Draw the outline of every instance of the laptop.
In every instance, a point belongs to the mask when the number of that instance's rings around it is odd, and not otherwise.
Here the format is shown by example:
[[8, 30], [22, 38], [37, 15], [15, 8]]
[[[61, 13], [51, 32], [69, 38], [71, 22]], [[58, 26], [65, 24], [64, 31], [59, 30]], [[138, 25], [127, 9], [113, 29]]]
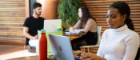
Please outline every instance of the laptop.
[[44, 20], [44, 30], [45, 28], [46, 32], [50, 32], [57, 31], [57, 27], [60, 27], [61, 25], [61, 19], [47, 19], [49, 20]]
[[[73, 52], [71, 46], [69, 37], [56, 35], [50, 34], [48, 34], [49, 39], [52, 51], [53, 55], [56, 60], [80, 60], [80, 57], [74, 58]], [[87, 59], [82, 59], [85, 60], [89, 60]]]

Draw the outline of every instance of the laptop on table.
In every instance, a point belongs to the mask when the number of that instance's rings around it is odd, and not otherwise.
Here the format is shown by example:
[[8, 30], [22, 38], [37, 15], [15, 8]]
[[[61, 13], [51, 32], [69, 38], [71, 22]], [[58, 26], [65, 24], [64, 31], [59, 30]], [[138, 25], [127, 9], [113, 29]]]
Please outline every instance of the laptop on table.
[[[50, 34], [48, 34], [49, 39], [52, 51], [53, 55], [56, 60], [80, 60], [80, 57], [75, 59], [73, 53], [71, 46], [69, 37], [56, 35]], [[82, 59], [85, 60], [89, 60], [87, 59]]]
[[60, 27], [61, 25], [61, 19], [47, 19], [49, 20], [44, 20], [44, 30], [45, 28], [46, 32], [50, 32], [57, 31], [57, 27]]

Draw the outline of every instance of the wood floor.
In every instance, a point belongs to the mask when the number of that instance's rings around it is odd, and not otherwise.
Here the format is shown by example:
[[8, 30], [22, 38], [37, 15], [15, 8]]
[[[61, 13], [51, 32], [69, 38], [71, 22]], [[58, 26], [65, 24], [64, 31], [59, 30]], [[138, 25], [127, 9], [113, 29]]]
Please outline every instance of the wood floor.
[[14, 52], [23, 50], [25, 48], [21, 46], [16, 46], [4, 45], [0, 45], [0, 55], [1, 55]]
[[5, 60], [13, 58], [21, 57], [28, 56], [35, 56], [37, 54], [35, 53], [31, 53], [27, 51], [29, 50], [25, 49], [25, 51], [23, 46], [16, 46], [4, 45], [0, 45], [0, 60]]

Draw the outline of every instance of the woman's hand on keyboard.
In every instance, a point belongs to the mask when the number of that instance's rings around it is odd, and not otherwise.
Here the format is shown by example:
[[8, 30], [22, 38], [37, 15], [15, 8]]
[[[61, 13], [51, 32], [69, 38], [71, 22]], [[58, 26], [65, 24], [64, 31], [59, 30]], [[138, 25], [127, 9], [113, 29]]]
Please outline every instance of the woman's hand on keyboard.
[[73, 51], [74, 57], [75, 58], [77, 56], [82, 56], [80, 55], [86, 52], [81, 51]]
[[85, 53], [81, 54], [80, 60], [81, 59], [90, 58], [87, 60], [107, 60], [103, 58], [96, 55], [97, 54], [89, 53]]

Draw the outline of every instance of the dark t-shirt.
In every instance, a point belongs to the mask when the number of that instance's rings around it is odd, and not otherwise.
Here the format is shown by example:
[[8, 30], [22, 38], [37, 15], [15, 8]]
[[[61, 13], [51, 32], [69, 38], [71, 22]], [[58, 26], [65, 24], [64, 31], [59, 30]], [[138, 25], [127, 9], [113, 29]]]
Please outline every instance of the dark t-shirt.
[[[26, 19], [23, 25], [24, 27], [28, 27], [29, 28], [28, 33], [33, 36], [37, 35], [37, 30], [39, 30], [43, 29], [44, 22], [44, 18], [40, 17], [39, 18], [35, 18], [32, 16], [30, 16], [30, 17]], [[28, 37], [27, 39], [26, 37], [26, 45], [29, 45], [28, 41], [29, 43], [29, 41]]]

